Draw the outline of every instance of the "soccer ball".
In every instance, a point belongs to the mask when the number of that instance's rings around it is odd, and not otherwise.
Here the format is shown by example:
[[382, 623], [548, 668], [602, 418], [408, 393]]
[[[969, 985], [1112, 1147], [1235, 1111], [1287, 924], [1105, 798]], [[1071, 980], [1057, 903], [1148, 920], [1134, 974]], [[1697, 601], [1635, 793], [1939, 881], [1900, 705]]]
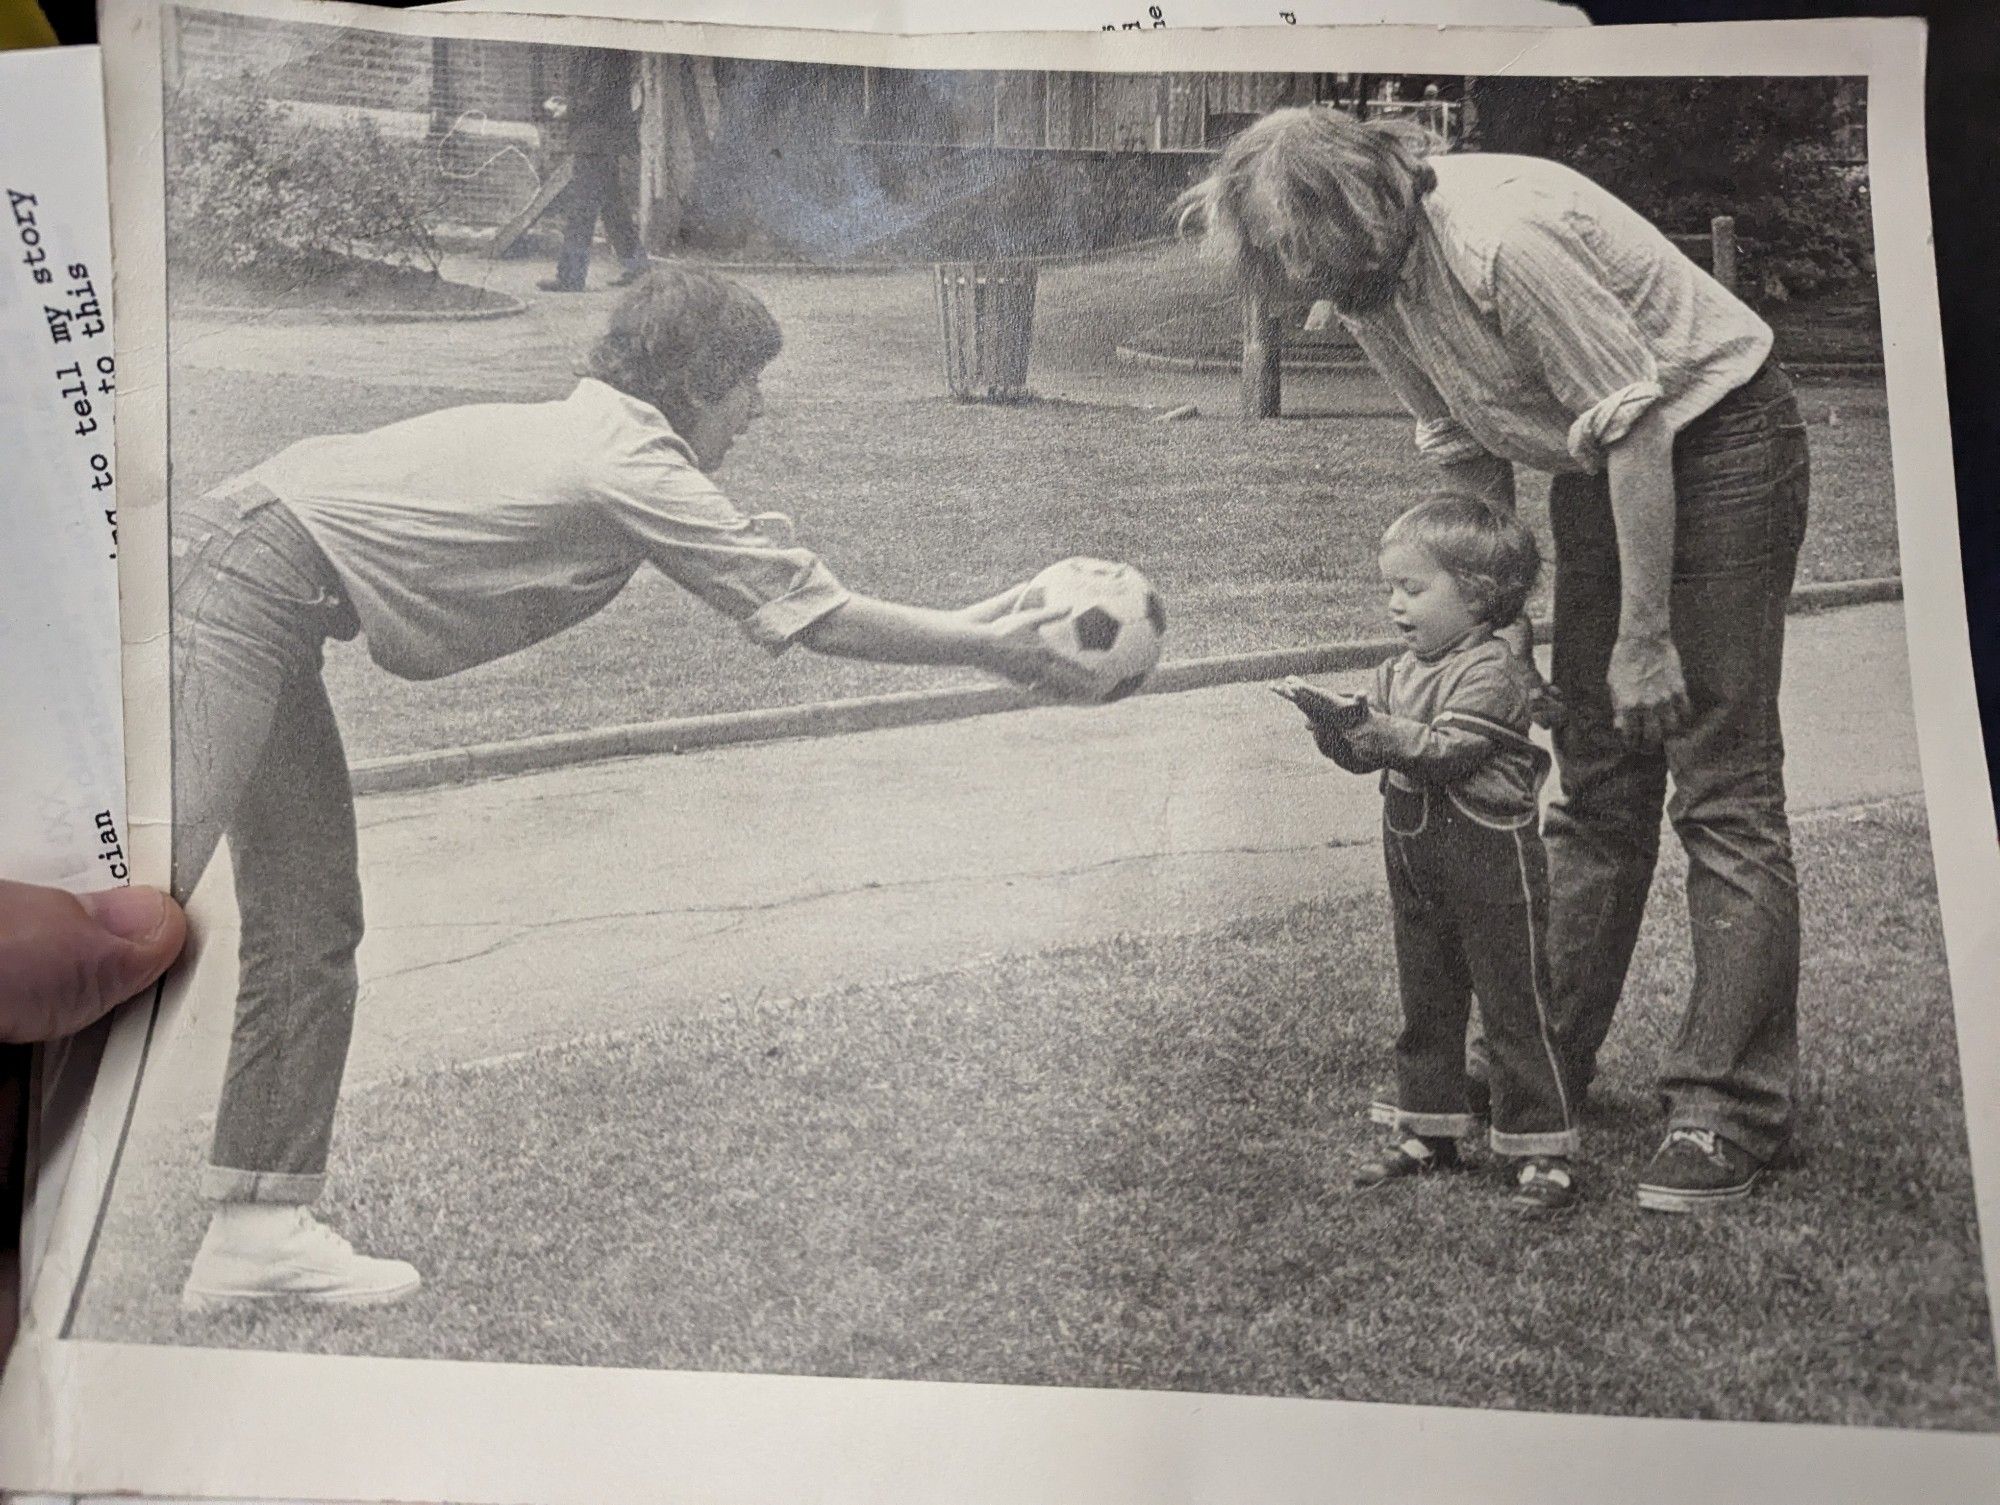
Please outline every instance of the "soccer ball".
[[1068, 607], [1069, 615], [1042, 626], [1042, 634], [1060, 653], [1089, 670], [1094, 686], [1085, 698], [1098, 704], [1122, 699], [1140, 688], [1158, 660], [1167, 617], [1160, 597], [1145, 577], [1130, 565], [1088, 558], [1070, 558], [1042, 570], [1024, 588], [1015, 610], [1036, 611], [1051, 607]]

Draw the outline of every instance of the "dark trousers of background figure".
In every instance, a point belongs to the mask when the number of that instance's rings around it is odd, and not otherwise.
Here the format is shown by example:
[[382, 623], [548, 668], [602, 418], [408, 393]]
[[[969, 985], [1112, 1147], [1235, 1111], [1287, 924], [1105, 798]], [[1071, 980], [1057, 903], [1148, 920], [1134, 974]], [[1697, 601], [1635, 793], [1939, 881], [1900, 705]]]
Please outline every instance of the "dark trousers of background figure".
[[1477, 991], [1483, 1028], [1480, 1053], [1491, 1092], [1491, 1139], [1494, 1150], [1505, 1155], [1568, 1155], [1576, 1150], [1574, 1126], [1566, 1097], [1543, 939], [1547, 905], [1546, 861], [1532, 813], [1517, 829], [1499, 829], [1464, 815], [1441, 788], [1385, 789], [1383, 838], [1404, 1026], [1396, 1045], [1398, 1129], [1424, 1136], [1460, 1137], [1476, 1128], [1468, 1093], [1467, 1025], [1473, 994]]
[[1798, 893], [1786, 812], [1779, 699], [1787, 605], [1806, 522], [1810, 484], [1805, 430], [1788, 377], [1769, 365], [1682, 432], [1673, 451], [1677, 510], [1670, 621], [1692, 704], [1691, 724], [1659, 750], [1629, 747], [1612, 727], [1606, 677], [1619, 622], [1620, 572], [1606, 477], [1558, 475], [1549, 498], [1556, 564], [1553, 681], [1572, 713], [1555, 735], [1561, 793], [1544, 822], [1552, 884], [1550, 959], [1574, 1092], [1587, 1086], [1624, 983], [1657, 858], [1663, 805], [1685, 850], [1693, 961], [1692, 990], [1660, 1063], [1669, 1127], [1711, 1128], [1767, 1161], [1790, 1133], [1797, 1055]]
[[585, 286], [593, 238], [600, 217], [613, 250], [621, 262], [630, 266], [639, 256], [640, 244], [631, 208], [627, 201], [616, 155], [605, 153], [580, 153], [572, 158], [572, 176], [569, 188], [569, 207], [555, 279], [571, 289]]
[[353, 1022], [362, 921], [354, 806], [344, 749], [321, 678], [324, 639], [353, 636], [356, 625], [331, 569], [298, 521], [267, 494], [222, 494], [176, 509], [173, 590], [173, 890], [184, 901], [199, 881], [223, 833], [228, 833], [241, 923], [238, 1001], [203, 1195], [214, 1200], [307, 1204], [321, 1188]]

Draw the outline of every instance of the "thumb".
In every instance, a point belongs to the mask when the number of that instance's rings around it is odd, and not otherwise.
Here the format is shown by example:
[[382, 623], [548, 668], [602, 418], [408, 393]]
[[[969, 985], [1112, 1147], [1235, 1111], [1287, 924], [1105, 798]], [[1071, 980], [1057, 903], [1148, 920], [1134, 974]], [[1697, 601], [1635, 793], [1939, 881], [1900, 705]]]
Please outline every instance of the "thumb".
[[180, 952], [186, 936], [186, 921], [179, 905], [158, 890], [140, 887], [111, 889], [81, 896], [35, 885], [0, 881], [0, 1043], [25, 1043], [52, 1040], [82, 1029], [120, 1003], [154, 983]]

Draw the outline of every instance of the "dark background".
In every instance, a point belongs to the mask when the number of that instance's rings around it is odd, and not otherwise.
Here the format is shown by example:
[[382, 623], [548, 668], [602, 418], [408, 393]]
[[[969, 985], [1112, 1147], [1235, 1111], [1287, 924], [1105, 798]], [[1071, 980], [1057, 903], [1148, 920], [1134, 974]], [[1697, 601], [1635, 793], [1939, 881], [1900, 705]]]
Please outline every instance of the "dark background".
[[[1992, 207], [2000, 193], [2000, 0], [1653, 0], [1576, 0], [1599, 25], [1841, 16], [1904, 15], [1925, 17], [1932, 27], [1927, 88], [1927, 141], [1965, 576], [1981, 710], [1990, 769], [2000, 769], [2000, 557], [2000, 358], [2000, 278], [1993, 275], [1989, 237], [2000, 217]], [[88, 4], [44, 0], [51, 19], [65, 43], [95, 40], [94, 19]]]

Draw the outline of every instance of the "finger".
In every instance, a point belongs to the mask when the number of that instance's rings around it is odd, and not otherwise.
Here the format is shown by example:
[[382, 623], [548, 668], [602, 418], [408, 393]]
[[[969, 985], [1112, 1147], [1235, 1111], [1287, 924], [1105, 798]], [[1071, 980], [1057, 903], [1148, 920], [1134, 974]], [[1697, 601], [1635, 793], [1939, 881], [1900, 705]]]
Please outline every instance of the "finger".
[[1668, 734], [1668, 727], [1665, 707], [1658, 705], [1652, 705], [1645, 708], [1643, 726], [1644, 745], [1650, 748], [1663, 744]]
[[1049, 606], [1032, 611], [1015, 613], [1008, 620], [1009, 631], [1023, 631], [1039, 628], [1053, 622], [1061, 620], [1071, 615], [1073, 608], [1066, 606]]
[[135, 887], [106, 890], [81, 897], [34, 885], [0, 882], [0, 1042], [19, 1043], [46, 1041], [76, 1032], [156, 981], [182, 949], [186, 933], [185, 917], [177, 904], [155, 889]]
[[1653, 708], [1642, 704], [1626, 708], [1623, 714], [1622, 726], [1627, 742], [1637, 748], [1651, 748], [1657, 744], [1658, 734]]
[[1691, 701], [1686, 690], [1677, 690], [1668, 708], [1669, 734], [1677, 734], [1686, 729], [1693, 720]]

